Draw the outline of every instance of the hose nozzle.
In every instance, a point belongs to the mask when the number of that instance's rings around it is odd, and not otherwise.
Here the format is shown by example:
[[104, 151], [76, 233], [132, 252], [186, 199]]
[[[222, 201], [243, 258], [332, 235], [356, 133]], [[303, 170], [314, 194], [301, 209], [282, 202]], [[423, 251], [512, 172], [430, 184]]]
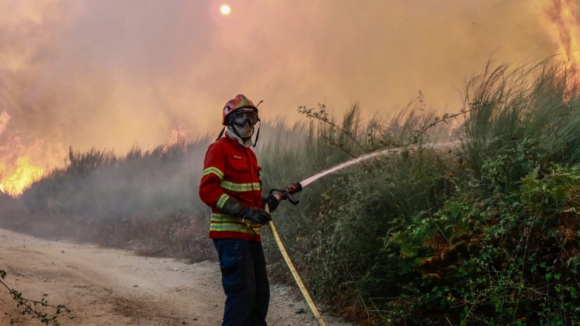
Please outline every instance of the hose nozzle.
[[299, 192], [302, 191], [302, 186], [299, 182], [295, 182], [286, 188], [286, 192], [289, 194], [294, 194]]
[[270, 190], [270, 194], [272, 194], [280, 201], [287, 199], [293, 204], [298, 204], [300, 200], [294, 199], [293, 194], [300, 192], [302, 189], [302, 185], [298, 182], [296, 182], [292, 184], [288, 186], [287, 186], [285, 190], [276, 189], [272, 189]]

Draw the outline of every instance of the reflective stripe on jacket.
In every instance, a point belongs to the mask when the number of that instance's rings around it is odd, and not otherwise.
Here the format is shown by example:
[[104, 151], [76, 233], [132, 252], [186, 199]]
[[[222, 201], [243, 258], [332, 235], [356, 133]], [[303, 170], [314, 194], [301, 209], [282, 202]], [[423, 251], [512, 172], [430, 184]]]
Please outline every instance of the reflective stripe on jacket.
[[203, 173], [199, 189], [199, 195], [202, 201], [212, 209], [209, 238], [236, 238], [254, 241], [261, 241], [261, 225], [250, 221], [243, 221], [239, 218], [225, 214], [221, 210], [225, 202], [231, 197], [235, 198], [241, 205], [249, 207], [263, 207], [262, 191], [260, 179], [260, 171], [255, 154], [252, 150], [243, 146], [235, 139], [225, 136], [210, 145], [205, 157]]

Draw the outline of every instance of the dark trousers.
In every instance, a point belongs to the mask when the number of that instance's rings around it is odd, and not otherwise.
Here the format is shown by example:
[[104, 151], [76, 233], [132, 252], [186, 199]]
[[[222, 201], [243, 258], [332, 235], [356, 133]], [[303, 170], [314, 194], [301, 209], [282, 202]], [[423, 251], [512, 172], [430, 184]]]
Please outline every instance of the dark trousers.
[[267, 326], [265, 319], [267, 314], [270, 296], [269, 285], [266, 269], [266, 264], [261, 243], [238, 239], [214, 239], [214, 245], [219, 255], [222, 283], [226, 297], [223, 321], [222, 326]]

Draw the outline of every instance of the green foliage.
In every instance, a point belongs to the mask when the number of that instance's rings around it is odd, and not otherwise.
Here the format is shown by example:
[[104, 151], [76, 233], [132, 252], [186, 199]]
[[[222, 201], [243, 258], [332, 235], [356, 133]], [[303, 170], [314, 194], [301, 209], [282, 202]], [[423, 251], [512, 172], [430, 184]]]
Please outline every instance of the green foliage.
[[542, 325], [570, 325], [579, 323], [577, 303], [580, 284], [576, 281], [580, 259], [578, 255], [580, 217], [575, 210], [580, 205], [580, 166], [570, 167], [555, 166], [547, 171], [534, 170], [520, 181], [521, 187], [507, 196], [495, 190], [490, 197], [474, 200], [472, 195], [461, 195], [446, 203], [444, 207], [430, 217], [418, 215], [408, 229], [397, 232], [385, 240], [385, 247], [399, 247], [403, 273], [421, 271], [421, 277], [414, 282], [414, 288], [406, 288], [401, 291], [400, 300], [392, 302], [391, 319], [409, 321], [413, 323], [424, 323], [427, 316], [430, 322], [445, 324], [445, 317], [460, 325], [478, 324], [501, 325], [534, 323], [539, 320]]
[[383, 237], [397, 227], [407, 223], [406, 218], [437, 205], [437, 201], [444, 197], [445, 180], [434, 172], [443, 169], [443, 162], [439, 162], [432, 151], [424, 150], [414, 155], [405, 155], [383, 158], [373, 162], [373, 168], [369, 170], [359, 167], [346, 176], [339, 178], [324, 192], [323, 203], [315, 223], [316, 231], [310, 238], [309, 245], [314, 249], [306, 257], [314, 264], [320, 264], [325, 267], [312, 274], [315, 281], [314, 289], [326, 298], [336, 295], [336, 290], [342, 288], [363, 297], [379, 297], [392, 292], [400, 280], [394, 272], [398, 269], [392, 266], [395, 252], [381, 252]]

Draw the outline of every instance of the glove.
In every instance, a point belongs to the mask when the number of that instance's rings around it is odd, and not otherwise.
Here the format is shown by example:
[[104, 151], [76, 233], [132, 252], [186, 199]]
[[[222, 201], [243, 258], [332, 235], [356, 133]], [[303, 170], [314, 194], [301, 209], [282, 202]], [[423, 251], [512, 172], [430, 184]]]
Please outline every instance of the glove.
[[259, 208], [255, 208], [243, 207], [241, 215], [242, 219], [246, 220], [250, 220], [257, 223], [264, 225], [271, 221], [272, 219], [271, 215], [263, 209]]
[[279, 201], [277, 197], [273, 195], [269, 195], [269, 196], [263, 198], [264, 208], [265, 210], [266, 204], [268, 207], [270, 212], [272, 212], [278, 207], [279, 203]]
[[259, 208], [252, 208], [243, 206], [234, 198], [230, 197], [224, 204], [220, 211], [230, 215], [244, 219], [250, 220], [254, 222], [258, 223], [262, 225], [266, 224], [272, 220], [271, 215], [263, 209]]

